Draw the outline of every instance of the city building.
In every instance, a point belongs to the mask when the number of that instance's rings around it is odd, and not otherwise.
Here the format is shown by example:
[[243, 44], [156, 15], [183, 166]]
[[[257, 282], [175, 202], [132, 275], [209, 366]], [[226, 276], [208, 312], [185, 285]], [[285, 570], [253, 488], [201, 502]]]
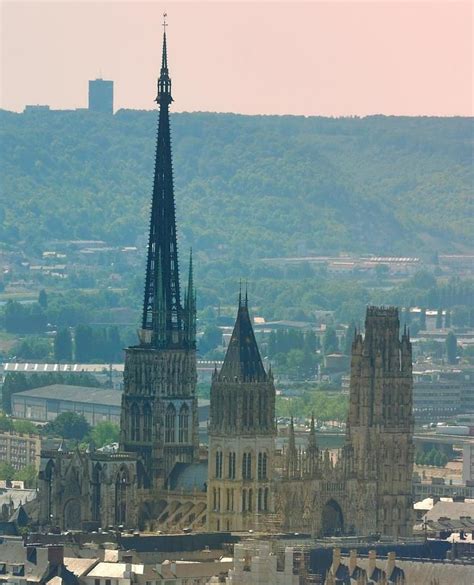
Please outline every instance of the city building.
[[109, 114], [113, 114], [113, 81], [112, 81], [99, 78], [94, 80], [89, 80], [89, 98], [88, 109], [91, 111]]
[[19, 433], [11, 431], [0, 432], [0, 463], [6, 463], [12, 465], [15, 470], [19, 470], [27, 466], [33, 465], [39, 470], [41, 451], [41, 438], [37, 435], [32, 435], [24, 433]]
[[64, 547], [55, 545], [41, 546], [32, 545], [25, 546], [22, 537], [1, 537], [0, 542], [0, 582], [17, 585], [25, 585], [33, 582], [42, 585], [48, 584], [79, 585], [79, 580], [66, 566], [64, 562]]
[[462, 481], [465, 483], [469, 482], [474, 483], [474, 444], [465, 444], [463, 447], [463, 460], [462, 477]]
[[54, 384], [17, 393], [12, 395], [12, 417], [39, 422], [51, 422], [60, 414], [67, 412], [75, 412], [84, 416], [90, 425], [94, 426], [106, 420], [115, 424], [120, 424], [121, 404], [121, 394], [118, 390], [93, 387], [74, 386], [61, 384]]
[[24, 113], [30, 113], [49, 112], [50, 110], [50, 106], [48, 105], [42, 105], [36, 104], [38, 105], [26, 105], [24, 109]]
[[457, 368], [435, 368], [431, 367], [427, 369], [418, 369], [414, 371], [413, 408], [415, 419], [420, 422], [433, 422], [444, 421], [459, 414], [474, 413], [474, 381], [471, 373]]

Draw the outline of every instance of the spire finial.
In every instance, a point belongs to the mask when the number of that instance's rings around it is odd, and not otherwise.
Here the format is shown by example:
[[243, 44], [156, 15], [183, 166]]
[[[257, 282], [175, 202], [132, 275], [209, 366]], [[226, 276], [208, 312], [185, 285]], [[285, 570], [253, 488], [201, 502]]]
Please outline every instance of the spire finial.
[[246, 279], [245, 288], [245, 307], [248, 308], [248, 282]]
[[167, 51], [166, 32], [166, 28], [168, 25], [166, 21], [167, 15], [166, 11], [163, 14], [163, 21], [162, 25], [163, 29], [163, 42], [162, 57], [162, 61], [161, 74], [163, 75], [164, 72], [167, 72], [168, 67], [167, 62]]
[[160, 106], [165, 104], [169, 105], [173, 101], [171, 95], [171, 80], [169, 76], [167, 57], [167, 43], [166, 28], [168, 25], [166, 21], [167, 14], [166, 11], [163, 15], [163, 35], [162, 58], [160, 76], [158, 80], [158, 93], [156, 101]]
[[240, 279], [239, 282], [239, 299], [238, 303], [239, 309], [242, 305], [242, 279]]

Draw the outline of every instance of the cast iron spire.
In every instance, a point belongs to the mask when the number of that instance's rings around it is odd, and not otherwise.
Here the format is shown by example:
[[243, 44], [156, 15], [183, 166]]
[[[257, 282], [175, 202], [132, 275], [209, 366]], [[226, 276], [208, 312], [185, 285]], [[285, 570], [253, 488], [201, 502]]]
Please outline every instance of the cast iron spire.
[[171, 88], [171, 80], [169, 76], [167, 56], [166, 25], [164, 20], [162, 63], [158, 84], [156, 101], [159, 105], [159, 120], [155, 164], [155, 168], [148, 250], [142, 326], [140, 338], [141, 344], [157, 348], [176, 348], [188, 346], [188, 340], [185, 334], [183, 309], [181, 305], [174, 193], [169, 112], [169, 107], [172, 101]]

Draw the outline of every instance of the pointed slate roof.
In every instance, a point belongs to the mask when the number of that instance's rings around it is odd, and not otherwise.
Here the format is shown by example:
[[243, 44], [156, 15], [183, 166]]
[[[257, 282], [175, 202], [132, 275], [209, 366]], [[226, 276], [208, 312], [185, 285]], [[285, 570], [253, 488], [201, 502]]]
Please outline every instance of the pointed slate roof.
[[249, 313], [247, 294], [243, 302], [240, 294], [239, 297], [239, 307], [235, 325], [220, 374], [220, 378], [225, 378], [230, 381], [248, 382], [257, 381], [266, 381], [268, 378], [264, 368], [254, 333]]

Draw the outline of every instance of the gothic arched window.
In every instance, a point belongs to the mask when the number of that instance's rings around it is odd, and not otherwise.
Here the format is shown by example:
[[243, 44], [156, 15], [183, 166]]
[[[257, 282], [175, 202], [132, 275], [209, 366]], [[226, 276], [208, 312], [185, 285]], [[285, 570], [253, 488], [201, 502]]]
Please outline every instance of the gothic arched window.
[[252, 427], [254, 423], [254, 404], [253, 395], [249, 394], [248, 400], [249, 404], [248, 409], [248, 427]]
[[215, 477], [218, 478], [222, 478], [223, 459], [223, 455], [222, 451], [216, 451], [215, 458]]
[[243, 454], [242, 465], [242, 477], [244, 480], [248, 480], [252, 479], [252, 458], [251, 453], [245, 453]]
[[135, 403], [133, 403], [131, 409], [131, 441], [140, 441], [140, 411], [138, 405]]
[[165, 414], [165, 443], [175, 443], [175, 435], [176, 413], [175, 406], [171, 403], [169, 403]]
[[95, 521], [100, 521], [101, 495], [101, 475], [102, 467], [98, 462], [93, 468], [92, 479], [92, 519]]
[[258, 511], [262, 511], [263, 507], [263, 492], [262, 488], [259, 488], [258, 491], [258, 508], [257, 506]]
[[180, 410], [179, 415], [179, 432], [178, 437], [179, 443], [187, 443], [189, 440], [189, 408], [187, 404], [183, 403]]
[[126, 524], [127, 508], [127, 492], [129, 484], [129, 479], [128, 470], [122, 467], [116, 477], [115, 488], [115, 521], [117, 525]]
[[47, 515], [48, 517], [47, 522], [52, 524], [53, 518], [53, 503], [54, 481], [54, 477], [55, 467], [54, 463], [51, 459], [46, 466], [44, 474], [45, 481], [47, 485], [46, 487], [47, 497]]
[[264, 511], [268, 511], [268, 503], [269, 489], [268, 487], [264, 489], [264, 494], [263, 509]]
[[245, 512], [247, 509], [247, 491], [245, 488], [242, 492], [242, 512]]
[[231, 479], [235, 479], [236, 467], [236, 453], [234, 452], [229, 452], [228, 457], [228, 478]]
[[143, 409], [143, 440], [147, 442], [152, 442], [152, 413], [150, 405], [146, 403]]
[[267, 479], [267, 454], [262, 452], [258, 454], [258, 478], [259, 480], [263, 480]]
[[258, 410], [257, 408], [258, 423], [259, 427], [262, 427], [263, 423], [263, 396], [262, 392], [259, 392], [258, 399]]
[[248, 397], [247, 393], [244, 393], [243, 398], [243, 425], [244, 427], [248, 427], [249, 414], [249, 410]]

